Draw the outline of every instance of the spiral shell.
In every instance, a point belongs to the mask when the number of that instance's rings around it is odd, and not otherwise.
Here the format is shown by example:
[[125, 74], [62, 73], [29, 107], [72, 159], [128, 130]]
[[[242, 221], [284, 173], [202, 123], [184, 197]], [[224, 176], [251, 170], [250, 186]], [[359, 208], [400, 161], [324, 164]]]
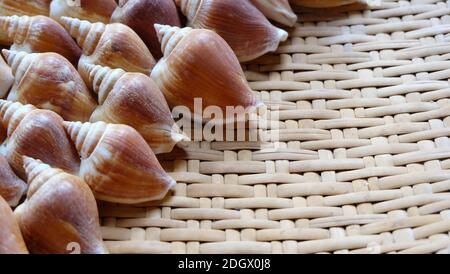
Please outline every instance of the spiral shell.
[[120, 23], [127, 25], [135, 31], [141, 38], [150, 50], [152, 54], [156, 59], [160, 59], [162, 56], [161, 47], [157, 37], [157, 35], [153, 27], [149, 27], [157, 23], [159, 24], [175, 26], [181, 27], [181, 23], [176, 6], [172, 0], [131, 0], [127, 1], [123, 1], [119, 3], [119, 7], [115, 10], [111, 18], [111, 22]]
[[135, 128], [144, 138], [155, 153], [166, 153], [172, 151], [175, 144], [188, 138], [181, 134], [172, 117], [171, 112], [163, 95], [155, 83], [148, 76], [138, 73], [127, 73], [120, 69], [113, 69], [106, 67], [88, 65], [87, 70], [89, 74], [90, 83], [94, 91], [98, 93], [100, 106], [96, 109], [91, 118], [91, 122], [103, 121], [108, 123], [125, 124]]
[[22, 156], [26, 155], [37, 159], [41, 159], [47, 163], [71, 173], [77, 174], [80, 164], [79, 157], [73, 145], [70, 141], [63, 127], [63, 119], [54, 112], [46, 110], [38, 110], [31, 106], [18, 103], [13, 103], [8, 101], [0, 100], [0, 118], [3, 124], [8, 130], [8, 137], [1, 149], [1, 153], [5, 156], [13, 169], [20, 178], [25, 178], [25, 172], [23, 168]]
[[[156, 62], [144, 43], [132, 29], [125, 25], [117, 23], [106, 25], [100, 22], [94, 23], [66, 17], [61, 17], [63, 24], [69, 32], [77, 41], [83, 51], [83, 55], [79, 63], [80, 68], [82, 64], [93, 64], [111, 67], [112, 68], [120, 68], [130, 72], [140, 72], [148, 75]], [[87, 72], [80, 69], [80, 74], [87, 83]]]
[[8, 100], [13, 101], [18, 101], [24, 104], [31, 104], [39, 108], [51, 110], [59, 114], [64, 120], [73, 121], [88, 121], [97, 104], [85, 84], [72, 64], [63, 57], [55, 53], [38, 53], [28, 54], [24, 52], [19, 52], [3, 50], [3, 54], [12, 68], [15, 79], [14, 85], [9, 93]]
[[[26, 0], [0, 0], [0, 16], [25, 15], [29, 16], [42, 15], [49, 15], [49, 10], [50, 0], [32, 0], [34, 1]], [[13, 39], [9, 37], [5, 32], [0, 31], [0, 45], [10, 46], [13, 42]]]
[[152, 72], [151, 77], [158, 85], [171, 106], [186, 106], [194, 113], [194, 98], [202, 98], [203, 107], [215, 106], [220, 108], [225, 113], [228, 106], [236, 107], [241, 106], [246, 109], [259, 104], [249, 86], [239, 62], [231, 49], [223, 39], [213, 31], [202, 29], [183, 28], [155, 25], [162, 45], [164, 57], [157, 65]]
[[297, 15], [293, 11], [289, 4], [288, 0], [251, 0], [254, 5], [268, 18], [285, 25], [291, 27], [293, 27], [297, 21]]
[[19, 51], [34, 52], [54, 52], [63, 56], [73, 64], [76, 64], [81, 54], [81, 50], [62, 26], [55, 21], [45, 16], [32, 16], [34, 17], [20, 16], [0, 16], [0, 29], [8, 34], [9, 37], [13, 38], [14, 43], [11, 47], [11, 50]]
[[280, 42], [286, 40], [288, 36], [287, 32], [281, 29], [274, 27], [258, 9], [248, 0], [242, 0], [238, 1], [234, 0], [176, 0], [177, 4], [180, 8], [183, 14], [187, 17], [189, 26], [195, 28], [201, 28], [213, 30], [219, 34], [231, 47], [241, 62], [249, 61], [261, 56], [269, 52], [275, 51], [278, 47]]
[[7, 65], [2, 57], [0, 57], [0, 98], [4, 98], [8, 93], [14, 81], [14, 77], [12, 74], [11, 68]]
[[0, 195], [0, 254], [27, 254], [28, 252], [27, 248], [24, 241], [19, 227], [15, 219], [10, 207], [4, 199]]
[[0, 196], [6, 200], [10, 206], [17, 206], [20, 199], [23, 195], [27, 189], [27, 186], [24, 181], [17, 177], [9, 165], [5, 157], [0, 155]]
[[92, 193], [84, 181], [77, 177], [33, 159], [24, 156], [23, 160], [30, 187], [27, 201], [15, 210], [15, 214], [27, 245], [31, 253], [48, 254], [62, 254], [71, 252], [70, 244], [75, 243], [80, 247], [80, 253], [89, 254], [108, 253], [104, 245], [103, 245], [96, 202]]
[[96, 198], [100, 200], [128, 204], [133, 204], [162, 199], [175, 184], [174, 180], [165, 173], [149, 146], [137, 131], [130, 127], [125, 125], [107, 124], [103, 122], [91, 123], [65, 122], [65, 126], [81, 157], [81, 166], [79, 174], [91, 188]]
[[62, 16], [77, 18], [94, 22], [99, 22], [108, 23], [111, 16], [117, 6], [116, 2], [113, 0], [79, 0], [79, 5], [69, 5], [67, 0], [52, 0], [50, 7], [50, 17], [54, 19], [59, 22]]

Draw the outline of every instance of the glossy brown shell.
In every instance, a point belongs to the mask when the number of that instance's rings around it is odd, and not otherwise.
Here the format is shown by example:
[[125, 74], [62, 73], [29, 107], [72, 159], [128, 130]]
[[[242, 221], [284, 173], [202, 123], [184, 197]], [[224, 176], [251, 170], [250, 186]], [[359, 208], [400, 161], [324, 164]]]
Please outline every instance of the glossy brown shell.
[[82, 158], [79, 174], [91, 188], [97, 199], [112, 202], [131, 204], [162, 199], [175, 184], [175, 181], [166, 174], [148, 145], [138, 132], [129, 126], [123, 125], [107, 124], [102, 122], [92, 123], [66, 123], [65, 126]]
[[[174, 48], [164, 50], [165, 56], [157, 65], [151, 74], [152, 78], [159, 86], [171, 106], [185, 106], [194, 112], [194, 98], [203, 98], [203, 108], [210, 106], [219, 106], [224, 112], [227, 106], [241, 106], [245, 108], [256, 105], [257, 101], [247, 82], [239, 62], [231, 49], [225, 41], [213, 31], [198, 29], [167, 29], [161, 28], [162, 40], [168, 41], [162, 47], [170, 46]], [[172, 38], [166, 38], [165, 34], [169, 36], [173, 34]]]
[[188, 19], [188, 26], [195, 28], [202, 28], [212, 30], [221, 36], [231, 47], [241, 62], [249, 61], [261, 56], [269, 52], [275, 51], [278, 47], [280, 42], [287, 39], [288, 33], [281, 29], [274, 27], [262, 13], [248, 0], [222, 0], [218, 1], [214, 0], [176, 0], [179, 6]]
[[[91, 117], [91, 122], [103, 121], [108, 123], [125, 124], [135, 128], [144, 138], [155, 153], [166, 153], [171, 151], [177, 142], [187, 138], [178, 132], [171, 112], [162, 93], [152, 79], [145, 75], [138, 73], [134, 73], [116, 72], [117, 70], [97, 66], [90, 72], [90, 79], [95, 91], [99, 92], [100, 104]], [[101, 84], [94, 80], [102, 78]], [[117, 73], [118, 79], [113, 76]]]
[[[30, 186], [36, 183], [40, 185], [33, 194], [29, 194], [27, 201], [15, 210], [15, 214], [27, 245], [31, 253], [44, 254], [63, 254], [72, 252], [71, 245], [79, 245], [79, 253], [86, 254], [107, 253], [102, 241], [102, 236], [100, 230], [98, 211], [95, 199], [88, 186], [80, 178], [52, 168], [39, 162], [31, 162], [34, 166], [30, 167], [30, 159], [24, 159]], [[38, 171], [33, 171], [34, 167]]]
[[9, 57], [8, 61], [13, 68], [15, 76], [15, 82], [7, 99], [13, 101], [18, 101], [24, 104], [32, 104], [38, 108], [51, 110], [59, 114], [64, 120], [71, 121], [88, 121], [97, 104], [91, 93], [75, 68], [72, 64], [59, 54], [53, 53], [29, 54], [4, 51], [4, 55]]
[[133, 29], [142, 39], [150, 50], [152, 54], [156, 59], [160, 59], [162, 56], [161, 47], [156, 32], [152, 26], [157, 23], [160, 24], [174, 26], [181, 26], [181, 23], [175, 3], [171, 0], [129, 0], [127, 1], [123, 1], [124, 3], [116, 9], [111, 18], [111, 22], [120, 23], [127, 25]]
[[21, 178], [25, 178], [25, 172], [23, 168], [22, 156], [27, 156], [39, 159], [51, 165], [62, 169], [71, 173], [77, 173], [79, 169], [79, 158], [72, 143], [71, 143], [63, 126], [63, 119], [54, 112], [46, 110], [34, 110], [23, 118], [22, 120], [6, 142], [5, 149], [6, 157], [11, 166]]
[[13, 37], [14, 42], [10, 50], [32, 52], [54, 52], [63, 56], [73, 64], [77, 64], [79, 58], [81, 54], [81, 50], [62, 26], [51, 18], [43, 16], [35, 16], [31, 17], [25, 16], [20, 17], [16, 16], [9, 17], [0, 17], [0, 25], [3, 25], [3, 31], [6, 31], [10, 37]]

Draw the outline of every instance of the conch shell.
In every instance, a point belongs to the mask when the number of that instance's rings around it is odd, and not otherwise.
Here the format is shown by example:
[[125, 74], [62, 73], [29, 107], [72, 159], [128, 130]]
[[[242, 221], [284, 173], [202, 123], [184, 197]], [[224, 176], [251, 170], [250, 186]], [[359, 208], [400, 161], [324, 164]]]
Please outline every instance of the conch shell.
[[25, 16], [20, 17], [15, 15], [13, 16], [0, 16], [0, 31], [7, 33], [9, 37], [13, 38], [14, 43], [12, 45], [10, 49], [15, 51], [38, 52], [54, 52], [63, 56], [73, 64], [76, 64], [81, 54], [81, 51], [71, 37], [63, 27], [55, 21], [48, 17], [42, 16], [35, 16], [31, 17]]
[[247, 108], [259, 105], [247, 82], [239, 62], [230, 47], [219, 35], [212, 31], [204, 29], [183, 28], [155, 25], [162, 45], [164, 56], [153, 69], [151, 77], [158, 85], [172, 107], [181, 106], [187, 107], [194, 113], [194, 98], [201, 98], [203, 107], [219, 107], [225, 114], [227, 106]]
[[293, 27], [297, 21], [297, 15], [293, 11], [288, 1], [289, 0], [251, 0], [254, 5], [268, 18], [285, 25], [291, 27]]
[[62, 254], [72, 252], [86, 254], [100, 254], [108, 253], [102, 241], [99, 221], [99, 217], [95, 198], [86, 183], [78, 177], [66, 173], [62, 170], [53, 168], [37, 160], [24, 157], [24, 167], [26, 171], [30, 187], [27, 200], [14, 211], [15, 215], [28, 247], [31, 253], [48, 254]]
[[286, 40], [288, 36], [287, 32], [272, 25], [262, 13], [248, 0], [176, 0], [177, 5], [181, 8], [182, 13], [188, 18], [188, 26], [195, 28], [201, 28], [213, 30], [219, 34], [231, 47], [241, 62], [249, 61], [261, 56], [269, 52], [275, 51], [278, 47], [280, 42]]
[[59, 54], [53, 53], [36, 53], [28, 54], [24, 52], [19, 52], [3, 50], [3, 54], [12, 68], [12, 71], [15, 77], [14, 85], [9, 93], [8, 100], [13, 101], [18, 101], [24, 104], [32, 104], [38, 108], [51, 110], [59, 114], [64, 120], [73, 121], [88, 121], [97, 104], [86, 85], [72, 64]]
[[39, 110], [30, 105], [23, 105], [20, 103], [0, 100], [0, 119], [7, 131], [8, 136], [0, 151], [7, 159], [9, 163], [18, 176], [25, 180], [25, 172], [23, 168], [22, 156], [28, 156], [40, 159], [54, 166], [74, 174], [78, 172], [80, 165], [80, 160], [74, 146], [70, 141], [66, 132], [63, 126], [63, 119], [54, 112], [46, 110]]
[[156, 32], [152, 26], [157, 23], [164, 25], [176, 26], [181, 27], [181, 23], [175, 3], [171, 0], [131, 0], [125, 1], [119, 1], [119, 7], [114, 12], [111, 18], [111, 22], [120, 23], [127, 25], [137, 33], [145, 43], [150, 50], [152, 54], [156, 59], [160, 59], [162, 56], [161, 47]]
[[[148, 75], [156, 62], [148, 49], [144, 43], [136, 33], [132, 29], [125, 25], [117, 23], [106, 25], [100, 22], [94, 23], [66, 17], [61, 17], [63, 24], [70, 33], [77, 41], [83, 51], [83, 55], [79, 63], [79, 66], [83, 64], [93, 64], [111, 67], [112, 68], [120, 68], [130, 72], [140, 72]], [[87, 83], [87, 72], [80, 70], [80, 74]]]
[[121, 69], [113, 69], [106, 67], [88, 65], [89, 78], [91, 87], [98, 96], [100, 104], [91, 117], [91, 122], [103, 121], [108, 123], [121, 124], [126, 124], [136, 129], [144, 138], [156, 154], [171, 152], [175, 144], [183, 140], [189, 140], [183, 135], [182, 135], [173, 118], [164, 96], [152, 79], [145, 75], [138, 73], [127, 73]]
[[133, 204], [162, 199], [175, 184], [174, 180], [167, 175], [159, 163], [151, 149], [136, 130], [126, 125], [107, 124], [103, 122], [91, 123], [65, 122], [65, 126], [81, 157], [81, 166], [79, 174], [91, 188], [97, 199], [116, 203]]
[[0, 254], [28, 254], [28, 251], [24, 241], [19, 227], [15, 219], [12, 211], [10, 207], [6, 201], [0, 195]]
[[18, 204], [20, 199], [23, 195], [27, 189], [27, 186], [24, 181], [17, 177], [9, 165], [5, 157], [0, 154], [0, 195], [7, 201], [9, 205], [14, 207]]
[[[0, 0], [0, 16], [25, 15], [29, 16], [42, 15], [49, 15], [49, 10], [50, 0], [32, 0], [34, 1], [26, 0]], [[10, 46], [13, 42], [13, 39], [9, 37], [5, 32], [0, 31], [0, 45]]]
[[61, 17], [64, 16], [82, 19], [83, 20], [87, 20], [91, 22], [99, 22], [108, 23], [111, 16], [117, 6], [116, 0], [78, 0], [79, 5], [68, 5], [70, 1], [64, 0], [53, 0], [50, 6], [50, 16], [57, 21], [60, 22]]
[[328, 8], [342, 6], [360, 2], [364, 3], [366, 3], [361, 0], [325, 0], [327, 1], [321, 0], [290, 0], [291, 4], [312, 8]]
[[4, 98], [8, 93], [14, 81], [14, 77], [12, 74], [11, 68], [5, 63], [4, 59], [0, 56], [0, 98]]

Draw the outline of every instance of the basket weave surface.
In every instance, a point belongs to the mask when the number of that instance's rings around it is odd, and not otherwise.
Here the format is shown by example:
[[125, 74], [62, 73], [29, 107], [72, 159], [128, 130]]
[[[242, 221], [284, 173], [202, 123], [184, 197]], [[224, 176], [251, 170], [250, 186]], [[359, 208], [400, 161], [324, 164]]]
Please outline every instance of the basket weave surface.
[[194, 142], [187, 146], [183, 155], [175, 152], [173, 161], [166, 155], [163, 165], [178, 182], [175, 192], [159, 204], [133, 207], [108, 204], [100, 205], [104, 237], [111, 253], [420, 253], [450, 253], [450, 88], [448, 80], [450, 73], [450, 5], [442, 0], [385, 1], [361, 11], [357, 6], [314, 14], [300, 14], [300, 23], [291, 32], [290, 39], [274, 54], [268, 55], [246, 66], [248, 80], [267, 105], [280, 108], [270, 111], [270, 115], [279, 115], [281, 143], [277, 151], [260, 151], [250, 143]]

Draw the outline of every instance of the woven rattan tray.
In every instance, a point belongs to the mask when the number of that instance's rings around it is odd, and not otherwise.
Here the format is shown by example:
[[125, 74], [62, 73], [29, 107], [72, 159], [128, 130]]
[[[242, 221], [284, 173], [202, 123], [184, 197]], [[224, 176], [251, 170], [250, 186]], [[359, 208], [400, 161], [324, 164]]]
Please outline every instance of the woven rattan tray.
[[184, 145], [182, 151], [163, 156], [163, 165], [178, 182], [176, 190], [160, 203], [137, 206], [100, 204], [103, 234], [111, 253], [413, 253], [450, 253], [450, 88], [448, 79], [450, 75], [450, 5], [444, 1], [428, 0], [392, 1], [384, 0], [365, 9], [355, 6], [332, 11], [320, 11], [315, 14], [299, 10], [299, 25], [290, 31], [290, 38], [275, 54], [267, 55], [245, 66], [250, 85], [267, 105], [275, 108], [269, 114], [278, 116], [280, 139], [277, 150], [265, 151], [251, 143], [239, 142], [194, 142]]

